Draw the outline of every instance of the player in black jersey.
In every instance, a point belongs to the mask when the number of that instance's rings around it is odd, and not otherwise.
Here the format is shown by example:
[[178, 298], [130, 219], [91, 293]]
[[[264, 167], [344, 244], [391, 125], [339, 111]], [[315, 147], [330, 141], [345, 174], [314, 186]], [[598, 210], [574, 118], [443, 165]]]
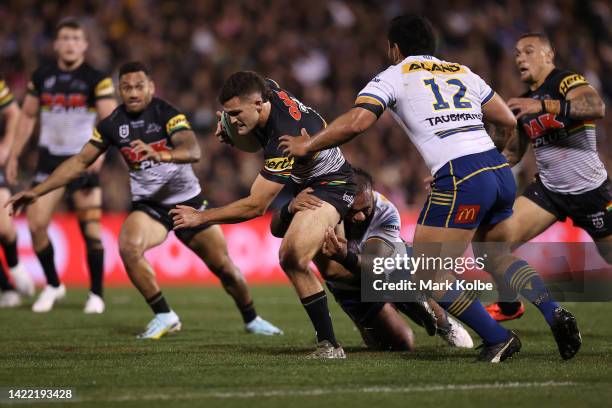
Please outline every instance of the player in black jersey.
[[[80, 151], [91, 135], [96, 119], [104, 119], [116, 106], [112, 80], [85, 62], [85, 53], [88, 45], [84, 29], [75, 20], [65, 20], [58, 24], [54, 46], [58, 58], [56, 62], [41, 66], [33, 73], [24, 102], [18, 125], [15, 141], [7, 165], [7, 178], [10, 183], [16, 182], [18, 159], [32, 134], [37, 119], [40, 115], [39, 157], [33, 184], [39, 183], [64, 161]], [[102, 164], [101, 158], [95, 165], [83, 172], [82, 176], [65, 188], [58, 189], [43, 197], [28, 209], [27, 216], [32, 238], [32, 244], [46, 276], [47, 285], [31, 308], [36, 312], [47, 312], [52, 309], [55, 301], [64, 297], [66, 289], [60, 282], [54, 261], [54, 251], [47, 232], [53, 213], [64, 194], [68, 193], [76, 210], [79, 224], [85, 243], [91, 282], [90, 293], [84, 309], [84, 313], [103, 313], [105, 306], [102, 297], [104, 253], [100, 233], [102, 195], [97, 174]]]
[[[119, 75], [119, 91], [123, 104], [96, 126], [91, 139], [80, 152], [63, 163], [44, 181], [32, 189], [18, 194], [11, 199], [16, 211], [35, 203], [41, 197], [74, 181], [112, 145], [119, 149], [129, 167], [133, 205], [132, 210], [122, 226], [119, 241], [120, 255], [131, 280], [149, 304], [156, 315], [139, 338], [158, 339], [167, 333], [181, 329], [179, 317], [171, 310], [161, 292], [151, 266], [144, 257], [144, 252], [164, 242], [173, 225], [168, 211], [178, 203], [200, 209], [205, 207], [200, 186], [190, 164], [199, 161], [201, 153], [194, 133], [185, 115], [163, 100], [153, 97], [154, 86], [144, 65], [138, 62], [122, 65]], [[231, 295], [242, 314], [248, 332], [265, 335], [282, 334], [280, 330], [258, 316], [242, 274], [229, 258], [223, 234], [219, 226], [209, 228], [205, 226], [178, 231], [177, 237], [200, 257], [220, 280], [225, 290]]]
[[[317, 350], [309, 356], [315, 358], [344, 358], [344, 351], [336, 341], [328, 308], [325, 292], [319, 281], [307, 266], [321, 247], [327, 227], [335, 227], [353, 204], [355, 186], [352, 180], [352, 170], [338, 148], [327, 149], [309, 158], [295, 161], [284, 158], [279, 148], [279, 139], [282, 135], [299, 133], [303, 128], [310, 132], [321, 130], [326, 124], [317, 112], [303, 104], [273, 81], [264, 79], [255, 72], [243, 71], [233, 74], [224, 82], [219, 99], [232, 123], [236, 125], [240, 134], [258, 139], [264, 151], [264, 166], [252, 185], [250, 195], [223, 207], [200, 211], [183, 205], [172, 211], [176, 229], [205, 225], [242, 222], [262, 215], [283, 187], [288, 184], [296, 196], [301, 190], [311, 187], [314, 195], [324, 202], [319, 209], [297, 213], [291, 222], [280, 249], [280, 264], [293, 284], [315, 328], [318, 343]], [[217, 136], [223, 136], [220, 123], [217, 129]]]
[[[9, 282], [7, 274], [4, 268], [0, 263], [0, 308], [18, 307], [21, 303], [21, 295], [32, 296], [34, 292], [34, 284], [29, 274], [18, 261], [17, 244], [17, 233], [7, 210], [3, 208], [0, 212], [0, 244], [3, 249], [13, 282]], [[4, 120], [5, 130], [0, 147], [0, 202], [6, 202], [10, 196], [10, 190], [4, 175], [4, 166], [14, 140], [15, 130], [20, 111], [19, 107], [5, 81], [0, 78], [0, 113]]]
[[[511, 165], [519, 163], [530, 143], [533, 149], [539, 171], [534, 181], [515, 202], [512, 215], [513, 242], [517, 245], [528, 241], [540, 234], [558, 220], [572, 219], [575, 224], [588, 232], [599, 247], [600, 253], [608, 263], [612, 263], [612, 187], [605, 168], [598, 156], [594, 121], [605, 116], [605, 105], [597, 92], [582, 75], [555, 67], [553, 49], [548, 38], [541, 33], [526, 33], [516, 43], [515, 60], [522, 81], [529, 86], [529, 90], [519, 98], [510, 99], [508, 103], [517, 116], [518, 129], [507, 143], [504, 153]], [[499, 282], [503, 291], [502, 298], [509, 301], [491, 304], [486, 310], [498, 321], [511, 320], [521, 316], [525, 309], [521, 302], [515, 301], [516, 291]]]

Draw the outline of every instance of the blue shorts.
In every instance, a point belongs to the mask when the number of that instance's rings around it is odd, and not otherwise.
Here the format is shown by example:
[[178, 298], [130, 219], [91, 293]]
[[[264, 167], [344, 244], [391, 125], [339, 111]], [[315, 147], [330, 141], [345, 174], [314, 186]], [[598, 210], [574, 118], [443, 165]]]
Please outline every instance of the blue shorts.
[[420, 214], [418, 223], [422, 225], [451, 228], [474, 229], [481, 225], [494, 225], [511, 216], [516, 193], [516, 185], [509, 165], [504, 156], [495, 149], [484, 152], [468, 155], [451, 160], [437, 171], [431, 186], [431, 191]]

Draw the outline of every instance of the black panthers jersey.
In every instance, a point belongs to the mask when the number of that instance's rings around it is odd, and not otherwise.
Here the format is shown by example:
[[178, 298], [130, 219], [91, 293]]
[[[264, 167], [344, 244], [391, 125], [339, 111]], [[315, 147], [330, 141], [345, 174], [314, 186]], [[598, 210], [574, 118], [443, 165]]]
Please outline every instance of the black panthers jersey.
[[111, 115], [99, 122], [94, 131], [90, 143], [99, 148], [105, 150], [112, 145], [118, 148], [130, 169], [131, 192], [133, 201], [154, 201], [164, 205], [172, 205], [186, 201], [200, 193], [201, 188], [190, 164], [161, 163], [150, 160], [143, 161], [130, 145], [132, 141], [139, 139], [153, 147], [157, 151], [168, 151], [173, 149], [172, 140], [172, 135], [181, 130], [191, 130], [187, 117], [163, 99], [153, 98], [148, 106], [141, 112], [137, 114], [128, 113], [123, 104], [113, 111]]
[[39, 67], [34, 73], [28, 86], [28, 93], [39, 98], [40, 108], [40, 134], [39, 145], [48, 149], [51, 154], [61, 156], [67, 156], [76, 154], [88, 140], [92, 133], [96, 118], [96, 100], [103, 98], [112, 98], [114, 94], [113, 84], [111, 78], [103, 74], [86, 63], [71, 71], [64, 71], [60, 69], [56, 62]]
[[[525, 115], [519, 121], [518, 127], [521, 137], [530, 140], [534, 151], [541, 181], [549, 190], [560, 193], [577, 194], [592, 190], [600, 186], [607, 178], [606, 170], [597, 153], [595, 124], [591, 121], [577, 120], [547, 113], [541, 113], [533, 115]], [[588, 85], [587, 80], [582, 76], [573, 72], [554, 69], [539, 88], [534, 91], [529, 91], [522, 96], [541, 100], [546, 99], [563, 100], [569, 91], [580, 86]]]
[[279, 137], [286, 135], [299, 136], [302, 128], [306, 129], [311, 136], [327, 126], [324, 119], [313, 109], [304, 105], [296, 98], [288, 92], [280, 88], [277, 83], [269, 79], [267, 81], [271, 91], [270, 99], [271, 111], [265, 128], [256, 130], [255, 133], [263, 148], [265, 160], [264, 166], [260, 173], [264, 178], [279, 183], [285, 183], [291, 178], [295, 182], [301, 184], [312, 178], [324, 176], [344, 170], [345, 159], [338, 147], [322, 150], [310, 158], [295, 160], [284, 157], [279, 147]]
[[6, 83], [3, 79], [0, 79], [0, 110], [2, 110], [8, 106], [14, 101], [14, 97], [12, 93]]

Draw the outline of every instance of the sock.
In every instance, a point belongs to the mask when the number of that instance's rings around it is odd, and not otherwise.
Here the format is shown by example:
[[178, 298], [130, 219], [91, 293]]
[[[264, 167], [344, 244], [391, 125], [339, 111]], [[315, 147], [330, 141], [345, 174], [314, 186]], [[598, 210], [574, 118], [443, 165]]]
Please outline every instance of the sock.
[[2, 242], [1, 246], [2, 245], [7, 263], [7, 265], [11, 268], [15, 267], [18, 263], [17, 244], [16, 238], [14, 242]]
[[52, 245], [50, 241], [48, 246], [42, 250], [36, 253], [36, 254], [43, 269], [48, 284], [54, 287], [59, 287], [60, 285], [59, 278], [55, 267], [54, 258], [54, 250]]
[[553, 320], [554, 310], [560, 306], [553, 301], [542, 279], [532, 267], [525, 260], [517, 260], [504, 272], [504, 277], [507, 285], [519, 293], [536, 306], [540, 311], [549, 325], [552, 325]]
[[168, 313], [171, 311], [161, 291], [146, 300], [148, 304], [152, 310], [155, 314], [164, 313]]
[[243, 319], [244, 323], [247, 324], [254, 320], [257, 316], [253, 301], [252, 301], [246, 305], [242, 306], [238, 306]]
[[0, 266], [0, 290], [4, 292], [6, 291], [10, 291], [15, 290], [14, 286], [11, 284], [9, 280], [3, 265], [1, 263]]
[[455, 316], [475, 331], [483, 340], [485, 344], [490, 345], [497, 344], [505, 341], [510, 337], [510, 332], [497, 323], [488, 313], [477, 298], [477, 294], [474, 291], [460, 290], [453, 288], [448, 290], [438, 302], [445, 310]]
[[317, 342], [327, 340], [335, 347], [339, 347], [339, 346], [336, 340], [328, 307], [326, 293], [322, 291], [301, 299], [301, 301], [315, 329], [317, 338]]
[[496, 284], [499, 295], [498, 301], [498, 305], [502, 313], [508, 316], [512, 315], [518, 312], [521, 305], [520, 301], [518, 299], [518, 293], [513, 289], [507, 285], [503, 276], [494, 275], [494, 279]]
[[521, 304], [521, 302], [517, 300], [518, 301], [510, 302], [498, 302], [501, 311], [504, 315], [509, 316], [513, 315], [519, 311]]
[[103, 264], [104, 260], [104, 249], [92, 248], [88, 246], [87, 249], [87, 259], [90, 275], [90, 281], [91, 285], [90, 288], [91, 292], [103, 298], [103, 286], [104, 268]]

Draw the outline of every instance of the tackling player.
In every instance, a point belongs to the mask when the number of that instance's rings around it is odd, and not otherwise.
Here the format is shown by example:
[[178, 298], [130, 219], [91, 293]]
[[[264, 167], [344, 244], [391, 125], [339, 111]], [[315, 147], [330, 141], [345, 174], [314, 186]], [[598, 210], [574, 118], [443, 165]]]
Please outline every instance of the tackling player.
[[[354, 197], [354, 185], [351, 179], [352, 169], [338, 148], [326, 149], [315, 155], [295, 161], [283, 157], [278, 145], [280, 136], [304, 129], [315, 132], [325, 127], [325, 121], [317, 112], [303, 104], [272, 80], [266, 80], [254, 72], [242, 71], [233, 74], [224, 82], [219, 99], [232, 124], [237, 126], [240, 135], [256, 138], [264, 149], [265, 164], [254, 182], [249, 196], [222, 207], [203, 211], [181, 205], [171, 211], [174, 217], [175, 229], [205, 225], [242, 222], [262, 215], [286, 183], [296, 195], [308, 187], [313, 188], [313, 194], [323, 201], [322, 206], [313, 211], [301, 212], [294, 216], [282, 242], [279, 255], [281, 266], [291, 281], [315, 329], [317, 338], [317, 349], [308, 357], [315, 358], [344, 358], [345, 354], [335, 337], [325, 292], [320, 282], [309, 268], [309, 264], [321, 247], [327, 228], [336, 226], [352, 205]], [[217, 136], [223, 136], [220, 122], [217, 129]]]
[[[521, 161], [530, 141], [534, 152], [539, 173], [533, 182], [516, 201], [513, 208], [512, 225], [512, 241], [518, 244], [527, 242], [544, 231], [558, 220], [562, 221], [569, 217], [573, 223], [586, 231], [598, 245], [601, 255], [608, 263], [612, 263], [612, 186], [605, 168], [598, 155], [594, 120], [604, 118], [606, 106], [597, 92], [582, 75], [569, 71], [556, 68], [554, 62], [554, 51], [548, 38], [541, 33], [528, 33], [520, 36], [515, 49], [515, 60], [522, 81], [528, 85], [529, 90], [519, 98], [511, 98], [507, 104], [515, 112], [518, 122], [518, 130], [508, 142], [503, 153], [512, 167]], [[495, 303], [486, 308], [497, 321], [509, 320], [520, 317], [525, 309], [520, 301]], [[512, 298], [517, 293], [506, 289], [503, 298]], [[503, 282], [497, 282], [503, 287]]]
[[[85, 55], [88, 44], [84, 30], [76, 20], [64, 20], [57, 26], [54, 48], [58, 58], [56, 62], [40, 66], [33, 74], [24, 100], [13, 147], [7, 163], [6, 172], [9, 183], [14, 184], [17, 177], [18, 159], [32, 134], [37, 119], [40, 114], [40, 132], [38, 162], [32, 185], [40, 183], [63, 162], [80, 151], [91, 135], [96, 119], [102, 119], [109, 115], [116, 106], [112, 80], [85, 62]], [[28, 223], [32, 237], [32, 244], [46, 277], [47, 284], [32, 307], [33, 312], [47, 312], [51, 310], [55, 302], [65, 296], [65, 287], [61, 284], [56, 269], [53, 246], [48, 235], [48, 228], [54, 211], [65, 193], [69, 195], [76, 210], [80, 228], [84, 239], [91, 282], [90, 293], [84, 308], [84, 313], [103, 313], [105, 306], [103, 296], [104, 253], [100, 233], [102, 194], [99, 185], [98, 172], [102, 164], [101, 160], [94, 166], [84, 170], [80, 177], [66, 187], [62, 187], [43, 197], [30, 207], [27, 212]]]
[[[573, 358], [582, 343], [574, 316], [554, 302], [540, 277], [528, 263], [511, 255], [509, 245], [512, 238], [510, 221], [516, 188], [508, 162], [496, 149], [485, 129], [483, 120], [503, 128], [515, 128], [516, 120], [504, 101], [477, 75], [466, 66], [441, 60], [433, 56], [435, 49], [435, 37], [430, 23], [420, 16], [407, 15], [393, 18], [388, 34], [389, 55], [394, 64], [378, 75], [359, 93], [354, 107], [312, 138], [305, 132], [300, 137], [281, 136], [281, 147], [284, 153], [297, 159], [346, 142], [371, 127], [388, 108], [419, 150], [434, 177], [431, 191], [420, 215], [413, 242], [415, 252], [432, 258], [461, 256], [471, 241], [499, 244], [494, 247], [490, 247], [485, 270], [499, 274], [512, 287], [536, 305], [551, 328], [563, 359]], [[483, 347], [478, 359], [493, 363], [505, 360], [521, 349], [518, 336], [502, 327], [487, 313], [474, 292], [453, 285], [450, 289], [433, 291], [432, 295], [440, 305], [476, 331], [483, 339]], [[446, 283], [454, 281], [445, 270], [428, 270], [429, 274], [420, 278]]]
[[[139, 339], [158, 339], [167, 333], [180, 330], [181, 324], [179, 317], [169, 306], [156, 281], [154, 271], [144, 256], [145, 251], [164, 242], [173, 225], [168, 211], [178, 203], [200, 209], [205, 207], [200, 186], [190, 164], [200, 159], [200, 148], [186, 116], [163, 100], [153, 97], [155, 87], [144, 64], [137, 62], [123, 64], [119, 71], [119, 93], [123, 103], [107, 118], [98, 123], [91, 139], [78, 154], [65, 161], [45, 180], [30, 190], [18, 194], [11, 198], [15, 211], [37, 202], [41, 197], [74, 181], [111, 146], [118, 148], [129, 167], [133, 205], [130, 214], [123, 223], [119, 238], [119, 248], [121, 257], [130, 279], [148, 303], [155, 315]], [[234, 300], [241, 313], [248, 332], [267, 335], [282, 334], [280, 330], [258, 316], [243, 276], [228, 256], [225, 239], [220, 228], [203, 226], [177, 232], [177, 237], [201, 258], [221, 281], [224, 288]]]
[[[21, 303], [21, 295], [30, 296], [34, 295], [34, 284], [32, 278], [18, 261], [17, 244], [17, 234], [8, 212], [4, 207], [0, 211], [0, 244], [4, 251], [5, 256], [14, 284], [9, 281], [4, 267], [0, 263], [0, 308], [18, 307]], [[19, 107], [5, 81], [0, 79], [0, 110], [5, 122], [5, 131], [3, 139], [0, 145], [0, 189], [0, 202], [6, 202], [10, 196], [10, 190], [5, 178], [3, 168], [14, 140], [15, 130], [20, 112]]]
[[[399, 212], [395, 206], [381, 194], [373, 190], [373, 182], [371, 176], [363, 170], [354, 167], [354, 181], [356, 185], [355, 201], [351, 209], [344, 218], [342, 226], [337, 228], [338, 236], [330, 226], [320, 253], [313, 260], [337, 302], [358, 328], [366, 345], [372, 348], [387, 350], [413, 350], [414, 344], [412, 330], [398, 312], [400, 311], [425, 328], [430, 335], [438, 334], [451, 346], [473, 348], [472, 338], [462, 325], [451, 317], [433, 300], [416, 302], [361, 302], [361, 254], [367, 249], [370, 256], [393, 257], [397, 254], [405, 254], [408, 249], [400, 236], [401, 221]], [[274, 214], [271, 225], [272, 234], [278, 237], [283, 236], [293, 216], [296, 212], [316, 209], [323, 203], [306, 189]], [[346, 229], [346, 237], [341, 236]]]

